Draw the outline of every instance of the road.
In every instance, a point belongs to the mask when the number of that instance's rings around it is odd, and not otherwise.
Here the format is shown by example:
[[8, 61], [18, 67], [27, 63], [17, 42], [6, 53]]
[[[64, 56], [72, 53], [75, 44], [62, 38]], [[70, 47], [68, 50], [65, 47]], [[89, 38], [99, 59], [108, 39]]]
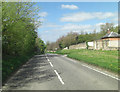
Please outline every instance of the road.
[[91, 66], [81, 62], [74, 60], [68, 58], [64, 55], [48, 54], [44, 54], [46, 55], [37, 55], [35, 56], [31, 59], [24, 65], [22, 67], [19, 71], [10, 78], [3, 88], [5, 90], [11, 90], [9, 89], [16, 90], [118, 90], [118, 81], [117, 77], [107, 73], [101, 70], [97, 70], [97, 68]]

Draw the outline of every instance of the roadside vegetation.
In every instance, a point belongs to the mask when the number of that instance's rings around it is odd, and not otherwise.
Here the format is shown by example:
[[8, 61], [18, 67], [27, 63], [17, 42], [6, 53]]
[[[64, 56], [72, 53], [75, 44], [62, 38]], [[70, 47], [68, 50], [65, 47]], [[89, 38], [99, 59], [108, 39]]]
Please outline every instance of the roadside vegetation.
[[96, 40], [101, 39], [101, 37], [102, 37], [107, 34], [108, 30], [109, 29], [114, 32], [120, 33], [120, 29], [119, 31], [118, 26], [114, 26], [114, 24], [112, 23], [107, 23], [100, 26], [100, 31], [98, 32], [95, 31], [97, 30], [93, 30], [93, 32], [89, 33], [81, 31], [80, 33], [71, 32], [66, 35], [61, 37], [55, 42], [49, 43], [51, 42], [47, 42], [47, 50], [49, 53], [66, 54], [67, 54], [68, 57], [78, 60], [91, 64], [95, 65], [99, 67], [104, 68], [110, 71], [117, 73], [118, 71], [118, 51], [107, 51], [97, 50], [99, 51], [95, 50], [88, 50], [88, 46], [87, 49], [83, 50], [78, 49], [76, 50], [71, 50], [70, 51], [69, 46], [74, 45], [81, 43], [85, 43]]
[[45, 50], [46, 47], [43, 41], [39, 38], [38, 39], [37, 33], [36, 31], [39, 26], [41, 23], [42, 22], [38, 21], [40, 17], [37, 13], [39, 10], [38, 8], [34, 7], [34, 4], [36, 3], [24, 2], [3, 2], [2, 5], [2, 80], [3, 82], [14, 72], [23, 64], [35, 54], [43, 54]]
[[120, 33], [120, 30], [118, 30], [118, 26], [115, 27], [113, 23], [107, 23], [102, 25], [101, 24], [101, 28], [100, 32], [98, 32], [95, 30], [92, 31], [94, 32], [88, 33], [81, 30], [80, 33], [72, 32], [68, 33], [68, 34], [61, 37], [55, 42], [49, 42], [48, 40], [47, 45], [47, 50], [51, 51], [49, 50], [55, 51], [57, 47], [57, 50], [60, 50], [67, 47], [68, 49], [70, 45], [76, 45], [77, 44], [87, 42], [85, 43], [96, 40], [101, 39], [101, 37], [103, 37], [108, 31], [109, 28], [110, 30], [111, 31]]
[[[95, 50], [91, 50], [84, 49], [80, 50], [60, 50], [53, 53], [61, 54], [64, 55], [62, 54], [66, 54], [68, 58], [69, 57], [80, 61], [85, 62], [89, 64], [93, 64], [94, 65], [108, 70], [113, 72], [118, 73], [118, 51], [109, 51]], [[120, 71], [120, 68], [119, 69]]]

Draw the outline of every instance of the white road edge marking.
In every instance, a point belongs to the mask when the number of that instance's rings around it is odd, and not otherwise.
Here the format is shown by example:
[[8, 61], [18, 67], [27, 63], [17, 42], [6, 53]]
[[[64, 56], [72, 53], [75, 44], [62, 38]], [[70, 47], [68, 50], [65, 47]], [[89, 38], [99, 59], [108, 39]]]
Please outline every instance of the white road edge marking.
[[63, 85], [64, 85], [64, 83], [62, 79], [56, 70], [54, 70], [54, 71], [58, 77], [58, 78]]
[[101, 73], [102, 74], [110, 77], [120, 81], [120, 79], [111, 75], [105, 73], [95, 69], [90, 67], [86, 65], [81, 64], [83, 65], [82, 66], [86, 67], [97, 72]]
[[51, 66], [52, 68], [53, 66], [54, 65], [50, 62], [49, 62]]

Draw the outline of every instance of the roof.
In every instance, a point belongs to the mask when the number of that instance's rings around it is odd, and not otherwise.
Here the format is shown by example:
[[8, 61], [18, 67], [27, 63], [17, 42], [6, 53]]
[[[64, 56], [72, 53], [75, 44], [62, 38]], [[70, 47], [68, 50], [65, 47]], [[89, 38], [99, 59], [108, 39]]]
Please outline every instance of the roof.
[[103, 35], [102, 39], [107, 38], [120, 38], [120, 34], [119, 34], [115, 32], [109, 32], [111, 33], [107, 33], [104, 37]]

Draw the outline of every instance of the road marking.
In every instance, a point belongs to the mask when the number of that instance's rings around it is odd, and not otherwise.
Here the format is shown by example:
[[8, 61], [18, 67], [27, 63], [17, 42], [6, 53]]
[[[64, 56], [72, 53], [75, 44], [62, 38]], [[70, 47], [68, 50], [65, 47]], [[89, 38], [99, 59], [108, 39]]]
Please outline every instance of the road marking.
[[46, 60], [51, 61], [49, 59]]
[[58, 77], [58, 78], [63, 85], [64, 85], [64, 83], [62, 79], [56, 70], [54, 70], [54, 71]]
[[75, 63], [77, 63], [77, 62], [71, 59], [69, 60]]
[[101, 73], [102, 74], [110, 77], [120, 81], [120, 79], [111, 75], [105, 73], [95, 69], [90, 67], [86, 65], [81, 64], [83, 65], [82, 66], [86, 67], [97, 72]]
[[51, 66], [52, 68], [53, 66], [54, 65], [50, 62], [49, 62]]
[[45, 55], [46, 57], [46, 59], [48, 59], [47, 55]]
[[[76, 63], [78, 62], [70, 58], [68, 58], [67, 57], [65, 58], [72, 62]], [[64, 57], [64, 56], [63, 55], [63, 57]]]
[[47, 56], [46, 54], [46, 58], [49, 62], [50, 61]]

